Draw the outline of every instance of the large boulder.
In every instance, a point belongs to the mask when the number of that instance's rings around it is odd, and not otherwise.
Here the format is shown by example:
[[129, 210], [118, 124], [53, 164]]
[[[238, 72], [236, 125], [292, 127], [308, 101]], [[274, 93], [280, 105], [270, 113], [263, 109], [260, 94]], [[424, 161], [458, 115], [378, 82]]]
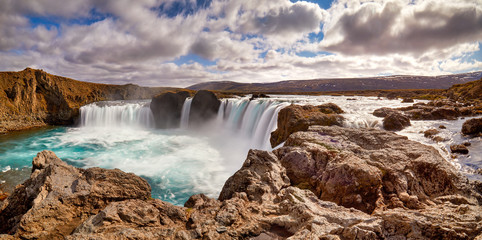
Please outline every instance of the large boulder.
[[462, 133], [466, 135], [478, 135], [482, 134], [482, 118], [474, 118], [464, 122], [462, 126]]
[[393, 112], [385, 116], [383, 120], [383, 127], [385, 130], [394, 131], [399, 131], [411, 125], [410, 120], [409, 118], [397, 112]]
[[[465, 178], [432, 147], [409, 140], [405, 137], [387, 131], [372, 129], [355, 129], [338, 127], [312, 126], [308, 131], [295, 133], [290, 136], [283, 147], [274, 151], [285, 168], [292, 185], [311, 190], [321, 199], [334, 202], [345, 207], [353, 207], [368, 213], [387, 208], [402, 207], [416, 209], [431, 205], [435, 198], [446, 195], [468, 194], [470, 188], [465, 183]], [[476, 198], [467, 201], [477, 202]]]
[[180, 122], [181, 118], [183, 105], [187, 97], [189, 97], [189, 92], [181, 92], [175, 93], [171, 92], [167, 92], [156, 96], [152, 98], [150, 108], [153, 114], [155, 122], [156, 127], [164, 129], [167, 128], [177, 128], [180, 126]]
[[13, 193], [6, 199], [0, 210], [0, 233], [14, 234], [29, 239], [58, 239], [69, 234], [82, 222], [92, 215], [96, 214], [104, 208], [111, 202], [132, 199], [140, 199], [145, 200], [149, 198], [151, 188], [145, 180], [133, 174], [125, 173], [119, 170], [107, 170], [99, 168], [81, 169], [68, 165], [57, 157], [52, 151], [42, 151], [34, 159], [32, 173], [29, 179], [17, 187]]
[[191, 104], [191, 108], [189, 118], [189, 126], [199, 126], [211, 120], [216, 118], [221, 102], [216, 96], [213, 92], [205, 90], [199, 90], [194, 96]]
[[290, 105], [280, 110], [278, 114], [277, 129], [271, 133], [271, 136], [270, 140], [272, 147], [279, 145], [287, 139], [289, 135], [295, 132], [307, 130], [309, 126], [314, 125], [330, 126], [335, 125], [341, 126], [344, 119], [340, 114], [344, 111], [333, 103], [328, 103], [317, 106], [307, 105], [303, 106], [297, 105]]

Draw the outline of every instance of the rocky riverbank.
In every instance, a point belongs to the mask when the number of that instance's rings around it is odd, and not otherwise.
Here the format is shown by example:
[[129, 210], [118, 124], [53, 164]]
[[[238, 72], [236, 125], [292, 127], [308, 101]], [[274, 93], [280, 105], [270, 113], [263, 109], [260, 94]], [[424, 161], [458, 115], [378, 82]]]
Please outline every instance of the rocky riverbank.
[[4, 202], [0, 210], [1, 234], [0, 238], [55, 239], [61, 238], [76, 239], [288, 239], [406, 239], [472, 239], [482, 237], [482, 183], [469, 181], [455, 170], [434, 148], [417, 143], [391, 132], [372, 129], [353, 129], [336, 126], [311, 126], [307, 130], [294, 133], [288, 137], [284, 146], [272, 152], [251, 150], [241, 169], [226, 181], [218, 199], [211, 199], [201, 194], [193, 196], [181, 207], [150, 198], [150, 187], [142, 178], [117, 170], [75, 168], [58, 159], [53, 152], [40, 152], [33, 161], [33, 170], [29, 180], [19, 186]]
[[84, 82], [49, 74], [41, 70], [27, 68], [19, 72], [0, 72], [0, 133], [5, 132], [49, 125], [68, 125], [73, 123], [78, 116], [80, 107], [93, 102], [108, 100], [124, 100], [149, 99], [163, 91], [178, 90], [170, 88], [153, 88], [141, 87], [133, 84], [121, 85], [113, 85]]

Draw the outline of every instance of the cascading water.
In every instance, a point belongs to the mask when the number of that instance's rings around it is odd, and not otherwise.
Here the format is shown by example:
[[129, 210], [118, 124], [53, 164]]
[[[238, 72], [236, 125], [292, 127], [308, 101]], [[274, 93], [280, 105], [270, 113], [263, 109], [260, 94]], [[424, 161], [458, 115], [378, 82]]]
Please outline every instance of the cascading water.
[[99, 102], [87, 105], [80, 108], [80, 126], [83, 127], [135, 127], [150, 128], [154, 127], [154, 121], [152, 113], [149, 107], [149, 102], [136, 102], [114, 101], [107, 101], [105, 102]]
[[189, 121], [190, 109], [192, 101], [192, 98], [187, 98], [184, 103], [183, 105], [181, 118], [180, 127], [180, 128], [184, 129], [188, 128]]

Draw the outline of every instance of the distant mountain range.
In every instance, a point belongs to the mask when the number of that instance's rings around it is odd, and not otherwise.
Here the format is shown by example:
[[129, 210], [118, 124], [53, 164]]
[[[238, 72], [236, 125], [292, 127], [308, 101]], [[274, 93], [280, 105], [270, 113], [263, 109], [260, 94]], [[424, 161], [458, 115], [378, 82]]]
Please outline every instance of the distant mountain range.
[[211, 90], [233, 92], [313, 92], [336, 91], [382, 90], [393, 89], [446, 89], [455, 84], [459, 84], [480, 79], [482, 78], [482, 71], [475, 72], [449, 75], [433, 76], [416, 76], [404, 75], [377, 77], [359, 78], [343, 78], [325, 79], [303, 80], [292, 80], [268, 83], [241, 83], [229, 81], [217, 81], [201, 83], [186, 87], [192, 90]]

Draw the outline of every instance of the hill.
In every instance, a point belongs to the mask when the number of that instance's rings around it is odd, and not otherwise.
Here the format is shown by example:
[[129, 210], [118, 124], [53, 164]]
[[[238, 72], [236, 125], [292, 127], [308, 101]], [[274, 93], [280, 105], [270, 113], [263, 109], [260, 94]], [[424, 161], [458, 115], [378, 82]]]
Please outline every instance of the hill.
[[54, 75], [47, 73], [42, 70], [28, 68], [18, 72], [0, 72], [0, 132], [4, 132], [14, 130], [18, 130], [47, 125], [65, 125], [72, 124], [78, 115], [80, 107], [93, 102], [107, 100], [121, 100], [148, 99], [163, 91], [176, 90], [172, 88], [153, 88], [141, 87], [133, 84], [121, 85], [112, 85], [83, 82], [64, 77]]
[[290, 92], [314, 92], [337, 91], [383, 90], [394, 89], [446, 89], [454, 85], [476, 80], [482, 78], [482, 71], [476, 72], [459, 74], [436, 76], [395, 76], [364, 78], [344, 78], [326, 79], [304, 80], [293, 80], [268, 83], [242, 83], [226, 81], [214, 82], [209, 82], [197, 84], [187, 87], [188, 89], [197, 90], [212, 90], [228, 92], [265, 92], [269, 93]]

